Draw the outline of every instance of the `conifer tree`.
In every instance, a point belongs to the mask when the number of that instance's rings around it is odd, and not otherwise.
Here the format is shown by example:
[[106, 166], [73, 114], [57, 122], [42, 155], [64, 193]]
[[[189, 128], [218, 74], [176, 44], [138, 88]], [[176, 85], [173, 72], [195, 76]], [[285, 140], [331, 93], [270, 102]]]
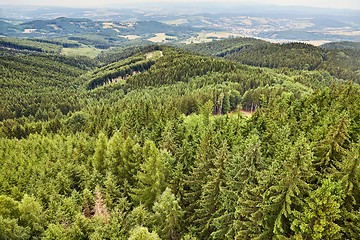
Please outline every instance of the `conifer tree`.
[[185, 217], [189, 224], [192, 223], [195, 219], [194, 213], [196, 208], [200, 208], [199, 203], [200, 203], [199, 199], [201, 198], [202, 190], [203, 186], [207, 183], [207, 179], [209, 172], [213, 167], [213, 163], [211, 159], [213, 159], [215, 150], [212, 144], [212, 138], [210, 130], [203, 137], [199, 145], [199, 148], [196, 154], [195, 162], [191, 172], [185, 181], [184, 192], [184, 199], [183, 203], [185, 206]]
[[140, 165], [140, 169], [136, 175], [137, 183], [136, 187], [132, 189], [131, 196], [135, 204], [142, 204], [149, 209], [153, 206], [154, 202], [161, 194], [165, 188], [165, 165], [164, 160], [161, 154], [153, 142], [148, 140], [145, 143], [143, 150], [143, 154], [145, 158], [145, 162]]
[[290, 226], [293, 219], [293, 211], [299, 209], [303, 206], [303, 200], [307, 195], [311, 189], [310, 183], [315, 175], [315, 171], [312, 167], [313, 161], [313, 154], [309, 144], [304, 136], [300, 136], [296, 142], [289, 149], [285, 148], [284, 150], [290, 154], [284, 159], [275, 159], [273, 165], [270, 167], [269, 172], [265, 172], [269, 176], [273, 173], [276, 175], [269, 179], [268, 188], [264, 193], [264, 206], [262, 207], [265, 219], [264, 224], [265, 229], [269, 229], [276, 237], [290, 237], [292, 233]]
[[221, 189], [220, 198], [222, 203], [216, 214], [217, 216], [214, 220], [213, 226], [217, 229], [211, 234], [214, 239], [218, 239], [222, 238], [231, 239], [235, 239], [235, 213], [238, 206], [238, 200], [240, 195], [244, 190], [245, 183], [250, 179], [254, 179], [257, 171], [261, 169], [261, 160], [260, 141], [256, 132], [252, 132], [247, 138], [246, 140], [237, 140], [238, 145], [234, 147], [229, 158], [228, 164], [225, 165], [225, 179], [226, 185]]
[[156, 232], [149, 232], [148, 228], [144, 227], [136, 227], [130, 231], [130, 235], [128, 239], [129, 240], [160, 240], [160, 239]]
[[198, 201], [198, 206], [195, 210], [194, 217], [194, 221], [196, 228], [196, 230], [201, 238], [205, 238], [211, 235], [211, 233], [215, 230], [213, 223], [215, 218], [218, 217], [217, 212], [220, 207], [221, 209], [222, 201], [221, 203], [220, 193], [222, 189], [226, 186], [225, 177], [225, 168], [228, 163], [228, 146], [226, 141], [224, 141], [222, 147], [217, 151], [215, 159], [212, 159], [213, 164], [213, 168], [209, 169], [209, 176], [207, 177], [207, 181], [201, 190], [201, 197]]
[[166, 189], [155, 203], [153, 207], [154, 214], [153, 218], [155, 222], [154, 228], [159, 235], [162, 239], [166, 239], [175, 240], [180, 239], [180, 233], [182, 225], [182, 217], [183, 213], [177, 200], [174, 194], [172, 193], [170, 188], [166, 188]]
[[320, 143], [317, 149], [318, 160], [316, 164], [318, 171], [322, 173], [333, 173], [340, 170], [340, 166], [343, 159], [347, 151], [347, 147], [349, 139], [349, 132], [348, 128], [349, 124], [349, 120], [346, 115], [340, 117], [329, 129], [327, 134], [323, 140]]
[[108, 141], [107, 136], [102, 132], [101, 132], [98, 137], [96, 145], [95, 152], [93, 158], [93, 166], [99, 173], [103, 174], [106, 172], [104, 172], [106, 167], [105, 165], [106, 161], [107, 143]]
[[343, 191], [341, 182], [335, 182], [330, 179], [327, 179], [323, 181], [321, 186], [310, 192], [308, 197], [305, 200], [305, 204], [302, 212], [294, 211], [295, 218], [291, 225], [291, 229], [295, 232], [295, 237], [305, 239], [309, 238], [312, 239], [342, 239], [341, 228], [337, 222], [341, 217], [341, 206], [343, 203]]
[[43, 211], [42, 206], [39, 202], [37, 202], [35, 198], [27, 195], [25, 194], [23, 198], [19, 204], [19, 210], [20, 214], [19, 219], [19, 225], [26, 227], [30, 227], [31, 235], [33, 236], [37, 236], [41, 234], [44, 230], [45, 221], [45, 217], [46, 217]]
[[144, 226], [146, 227], [150, 225], [151, 221], [151, 216], [149, 212], [144, 206], [145, 205], [140, 205], [136, 207], [133, 210], [127, 214], [126, 219], [126, 226], [128, 230], [130, 230], [138, 226]]
[[234, 182], [230, 182], [230, 185], [237, 193], [238, 198], [235, 197], [236, 201], [235, 205], [234, 220], [233, 224], [234, 232], [228, 234], [233, 234], [235, 239], [245, 239], [254, 237], [254, 234], [261, 231], [259, 223], [261, 220], [263, 215], [258, 206], [262, 202], [261, 189], [259, 186], [259, 177], [266, 166], [264, 163], [261, 151], [261, 142], [256, 132], [254, 132], [249, 135], [244, 143], [244, 150], [239, 152], [239, 155], [234, 158], [235, 163], [237, 167], [234, 167], [234, 172], [230, 171], [229, 170], [230, 176], [235, 176]]
[[106, 165], [108, 169], [106, 169], [116, 176], [123, 176], [123, 172], [118, 170], [122, 170], [124, 166], [124, 162], [122, 154], [123, 150], [123, 137], [122, 137], [120, 132], [116, 131], [114, 134], [109, 140], [107, 148], [106, 157]]
[[345, 196], [343, 205], [341, 209], [341, 213], [343, 221], [343, 223], [339, 225], [342, 227], [343, 237], [349, 239], [356, 239], [360, 232], [360, 158], [360, 154], [359, 143], [357, 143], [352, 145], [350, 150], [347, 155], [340, 167], [340, 172], [334, 176], [342, 181]]

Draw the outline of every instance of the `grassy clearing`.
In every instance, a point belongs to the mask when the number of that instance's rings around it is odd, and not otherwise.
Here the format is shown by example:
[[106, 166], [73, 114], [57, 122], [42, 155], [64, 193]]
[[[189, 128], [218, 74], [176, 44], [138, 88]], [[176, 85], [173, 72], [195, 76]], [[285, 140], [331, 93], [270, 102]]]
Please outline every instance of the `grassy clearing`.
[[123, 35], [125, 36], [121, 36], [129, 40], [133, 40], [141, 38], [140, 36], [136, 35]]
[[210, 42], [214, 39], [218, 40], [222, 39], [226, 39], [230, 37], [241, 37], [244, 35], [234, 33], [226, 32], [204, 32], [200, 33], [196, 36], [190, 38], [182, 42], [186, 44], [197, 43], [201, 43]]
[[96, 48], [90, 47], [83, 47], [79, 48], [63, 48], [61, 52], [63, 54], [69, 56], [86, 56], [92, 58], [96, 58], [101, 51], [101, 50]]
[[153, 52], [147, 53], [146, 55], [146, 59], [155, 59], [155, 60], [163, 56], [163, 55], [162, 51], [155, 51]]
[[188, 23], [188, 20], [186, 19], [177, 19], [175, 20], [171, 20], [163, 22], [170, 25], [179, 25]]
[[177, 39], [177, 37], [171, 36], [169, 36], [164, 33], [157, 33], [155, 37], [148, 39], [150, 41], [156, 43], [164, 42], [168, 42], [170, 38], [171, 39], [173, 40]]

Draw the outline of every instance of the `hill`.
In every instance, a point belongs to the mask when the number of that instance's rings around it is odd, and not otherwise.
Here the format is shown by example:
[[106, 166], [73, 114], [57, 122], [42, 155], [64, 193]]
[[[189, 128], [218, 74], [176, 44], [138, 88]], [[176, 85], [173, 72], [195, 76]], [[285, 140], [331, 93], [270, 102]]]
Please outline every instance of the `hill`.
[[46, 20], [36, 20], [24, 22], [18, 24], [8, 21], [0, 21], [0, 35], [9, 37], [13, 37], [47, 39], [58, 38], [70, 40], [74, 40], [86, 45], [91, 45], [100, 48], [118, 47], [129, 42], [136, 45], [143, 41], [151, 40], [157, 34], [164, 34], [165, 38], [160, 41], [168, 42], [171, 38], [172, 41], [184, 40], [201, 30], [188, 26], [178, 26], [170, 25], [153, 20], [135, 21], [96, 21], [85, 18], [71, 18], [61, 17], [56, 19]]
[[[102, 63], [91, 59], [62, 56], [55, 52], [39, 52], [26, 50], [26, 42], [20, 42], [24, 49], [0, 48], [1, 107], [0, 116], [0, 239], [232, 239], [277, 238], [342, 239], [356, 239], [359, 235], [358, 222], [360, 210], [359, 140], [360, 118], [360, 88], [358, 84], [336, 78], [320, 68], [304, 70], [296, 67], [301, 58], [291, 62], [292, 67], [283, 68], [283, 59], [290, 56], [317, 59], [319, 53], [342, 54], [302, 44], [274, 45], [251, 39], [235, 39], [209, 46], [216, 48], [214, 54], [229, 52], [222, 57], [206, 56], [164, 45], [129, 49], [117, 56], [115, 51], [104, 57]], [[271, 68], [248, 65], [229, 60], [229, 56], [238, 56], [244, 49], [253, 48], [252, 61], [263, 64], [271, 56], [276, 67]], [[245, 116], [240, 110], [250, 110], [252, 117]], [[284, 50], [285, 58], [275, 52], [279, 49]]]
[[[359, 52], [356, 47], [358, 43], [336, 43], [325, 45], [322, 47], [316, 47], [308, 44], [300, 43], [296, 43], [276, 44], [248, 38], [239, 38], [235, 39], [223, 40], [209, 43], [189, 45], [182, 47], [190, 51], [194, 51], [201, 54], [220, 57], [252, 66], [256, 66], [272, 68], [287, 68], [301, 70], [325, 70], [335, 77], [359, 82], [360, 78], [358, 72], [360, 69]], [[351, 46], [353, 47], [341, 48], [333, 46]]]
[[320, 47], [330, 50], [337, 49], [360, 49], [360, 43], [358, 42], [332, 42], [330, 43], [324, 44]]

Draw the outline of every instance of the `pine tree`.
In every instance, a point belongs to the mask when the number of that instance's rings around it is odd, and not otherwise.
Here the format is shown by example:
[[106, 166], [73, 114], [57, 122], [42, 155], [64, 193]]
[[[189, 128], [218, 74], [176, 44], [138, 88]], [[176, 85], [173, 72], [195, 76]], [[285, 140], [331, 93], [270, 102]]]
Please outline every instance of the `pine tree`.
[[130, 235], [128, 239], [129, 240], [160, 240], [160, 239], [156, 232], [149, 232], [149, 230], [145, 227], [136, 227], [130, 231]]
[[170, 188], [165, 188], [167, 189], [163, 192], [158, 201], [156, 201], [153, 207], [154, 215], [153, 217], [155, 222], [154, 228], [159, 235], [163, 239], [169, 239], [173, 240], [180, 239], [180, 232], [182, 224], [181, 220], [182, 220], [183, 213], [177, 200], [174, 194], [172, 193]]
[[316, 163], [318, 171], [325, 174], [329, 173], [333, 173], [339, 170], [342, 161], [347, 151], [347, 147], [349, 139], [349, 131], [348, 133], [349, 120], [347, 116], [342, 116], [330, 127], [328, 132], [325, 138], [320, 143], [317, 149], [318, 160]]
[[106, 205], [110, 208], [114, 207], [118, 199], [119, 201], [122, 195], [116, 183], [115, 177], [109, 170], [106, 175], [106, 178], [104, 182], [105, 189], [105, 199]]
[[27, 195], [25, 194], [19, 205], [19, 210], [20, 214], [19, 219], [19, 225], [22, 226], [26, 227], [30, 227], [31, 235], [36, 236], [40, 235], [44, 230], [45, 221], [44, 223], [45, 217], [46, 216], [43, 211], [42, 206], [39, 202], [37, 202], [35, 198]]
[[308, 197], [305, 200], [304, 210], [300, 212], [294, 212], [295, 218], [291, 225], [291, 229], [295, 232], [295, 237], [302, 239], [342, 239], [341, 228], [336, 222], [341, 218], [341, 206], [343, 203], [343, 190], [340, 182], [335, 182], [329, 179], [323, 181], [321, 186], [310, 192]]
[[340, 167], [340, 172], [334, 176], [342, 181], [345, 196], [343, 205], [341, 209], [341, 213], [343, 221], [341, 225], [344, 238], [349, 239], [356, 239], [360, 232], [360, 154], [359, 143], [352, 145], [350, 150], [342, 163]]
[[261, 189], [259, 185], [259, 180], [263, 170], [266, 167], [262, 159], [261, 146], [261, 142], [258, 136], [257, 132], [252, 132], [247, 138], [244, 144], [244, 150], [239, 153], [241, 155], [237, 157], [238, 165], [234, 170], [234, 172], [229, 174], [236, 176], [237, 181], [231, 183], [231, 186], [239, 193], [235, 194], [239, 197], [236, 200], [233, 225], [234, 231], [233, 235], [235, 239], [246, 239], [253, 238], [255, 233], [261, 232], [260, 223], [264, 215], [258, 205], [262, 203]]
[[143, 154], [145, 158], [145, 162], [141, 164], [140, 169], [136, 175], [137, 183], [136, 187], [132, 189], [131, 196], [135, 204], [144, 204], [150, 210], [155, 201], [161, 194], [165, 188], [165, 165], [164, 160], [162, 156], [157, 148], [153, 142], [148, 140], [145, 143], [143, 150]]
[[209, 132], [205, 134], [200, 143], [199, 148], [197, 151], [194, 166], [185, 181], [184, 192], [184, 198], [183, 203], [185, 207], [185, 220], [187, 221], [186, 225], [192, 225], [195, 217], [194, 215], [195, 209], [200, 208], [199, 203], [200, 203], [199, 199], [201, 198], [202, 190], [203, 186], [207, 183], [207, 179], [209, 172], [213, 167], [213, 161], [210, 159], [213, 159], [215, 150], [212, 144], [212, 138], [210, 130]]
[[129, 137], [125, 141], [123, 146], [121, 155], [123, 160], [123, 165], [119, 165], [118, 168], [119, 175], [117, 176], [120, 187], [125, 194], [125, 196], [130, 198], [131, 188], [135, 187], [137, 181], [136, 176], [139, 169], [140, 163], [142, 163], [144, 158], [142, 155], [142, 151], [141, 147], [137, 144]]
[[105, 172], [104, 173], [106, 166], [105, 167], [106, 159], [107, 143], [108, 141], [107, 136], [103, 133], [101, 132], [98, 137], [98, 139], [96, 145], [95, 152], [93, 158], [93, 166], [99, 173], [104, 174]]
[[123, 176], [124, 172], [118, 170], [122, 170], [123, 166], [124, 166], [124, 162], [122, 154], [123, 150], [123, 138], [120, 132], [116, 131], [114, 134], [110, 139], [108, 143], [106, 155], [106, 162], [105, 162], [108, 169], [106, 169], [116, 176]]
[[149, 212], [144, 206], [145, 205], [140, 205], [136, 207], [131, 211], [131, 212], [127, 214], [126, 219], [126, 227], [129, 231], [130, 230], [138, 226], [144, 226], [146, 227], [150, 225], [151, 221], [151, 216]]
[[220, 196], [221, 190], [226, 186], [225, 177], [225, 168], [227, 164], [228, 158], [228, 146], [226, 141], [224, 141], [222, 147], [217, 151], [216, 158], [212, 160], [214, 167], [210, 169], [210, 174], [207, 178], [207, 182], [205, 184], [202, 188], [201, 193], [201, 197], [198, 201], [198, 206], [195, 210], [194, 217], [194, 225], [196, 226], [196, 230], [201, 238], [208, 238], [215, 229], [213, 223], [215, 218], [218, 217], [217, 211], [220, 209], [222, 204]]
[[306, 197], [311, 189], [310, 183], [315, 175], [315, 171], [312, 167], [313, 161], [313, 154], [309, 144], [304, 136], [300, 136], [299, 138], [289, 150], [286, 148], [282, 150], [289, 153], [288, 157], [284, 159], [276, 159], [273, 165], [267, 173], [267, 175], [274, 174], [274, 177], [269, 178], [269, 187], [264, 194], [264, 204], [263, 209], [265, 218], [268, 222], [264, 221], [264, 226], [267, 230], [269, 228], [274, 235], [278, 237], [289, 237], [293, 234], [290, 228], [291, 223], [294, 217], [293, 215], [293, 211], [302, 207], [303, 203], [303, 198]]
[[261, 168], [261, 160], [260, 141], [256, 132], [252, 132], [247, 138], [247, 139], [240, 142], [233, 149], [228, 162], [225, 166], [225, 179], [226, 185], [221, 189], [220, 196], [222, 204], [220, 208], [217, 212], [218, 217], [214, 219], [214, 225], [216, 229], [211, 235], [215, 239], [225, 238], [230, 239], [235, 239], [235, 213], [238, 206], [238, 199], [244, 189], [245, 184], [247, 180], [254, 179], [257, 171]]

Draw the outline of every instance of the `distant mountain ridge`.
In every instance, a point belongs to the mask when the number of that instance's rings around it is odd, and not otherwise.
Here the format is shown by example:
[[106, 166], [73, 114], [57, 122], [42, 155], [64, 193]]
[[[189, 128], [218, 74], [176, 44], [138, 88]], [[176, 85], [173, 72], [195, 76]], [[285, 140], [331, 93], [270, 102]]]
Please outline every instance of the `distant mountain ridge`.
[[[2, 6], [0, 13], [0, 35], [14, 37], [48, 37], [59, 36], [61, 28], [57, 25], [67, 24], [68, 19], [79, 18], [91, 19], [93, 27], [81, 25], [76, 29], [69, 24], [62, 33], [82, 33], [86, 31], [98, 34], [107, 34], [122, 35], [121, 30], [125, 34], [127, 30], [135, 34], [144, 32], [157, 34], [165, 33], [175, 34], [178, 38], [185, 39], [184, 34], [189, 38], [200, 38], [199, 42], [212, 40], [209, 38], [201, 39], [202, 33], [222, 36], [224, 32], [226, 36], [231, 35], [253, 37], [279, 41], [360, 41], [360, 25], [360, 10], [317, 8], [294, 6], [280, 6], [264, 4], [216, 3], [212, 2], [206, 3], [146, 3], [137, 3], [106, 6], [102, 9], [90, 8], [77, 8], [26, 6], [19, 7], [15, 6]], [[143, 31], [140, 31], [141, 25], [138, 29], [126, 28], [117, 28], [118, 23], [143, 23]], [[44, 24], [45, 30], [30, 27], [35, 23], [30, 21], [35, 21], [36, 25]], [[53, 20], [57, 24], [51, 24]], [[36, 22], [40, 20], [46, 22]]]
[[194, 31], [199, 31], [193, 27], [175, 26], [151, 20], [147, 21], [124, 22], [108, 21], [96, 21], [86, 18], [73, 18], [59, 17], [59, 18], [48, 20], [35, 20], [18, 24], [14, 24], [8, 21], [0, 21], [0, 35], [12, 37], [48, 37], [52, 36], [55, 37], [76, 34], [85, 34], [96, 33], [102, 35], [106, 35], [110, 36], [132, 34], [152, 34], [160, 32], [163, 32], [171, 34], [175, 34], [180, 32], [184, 33]]

